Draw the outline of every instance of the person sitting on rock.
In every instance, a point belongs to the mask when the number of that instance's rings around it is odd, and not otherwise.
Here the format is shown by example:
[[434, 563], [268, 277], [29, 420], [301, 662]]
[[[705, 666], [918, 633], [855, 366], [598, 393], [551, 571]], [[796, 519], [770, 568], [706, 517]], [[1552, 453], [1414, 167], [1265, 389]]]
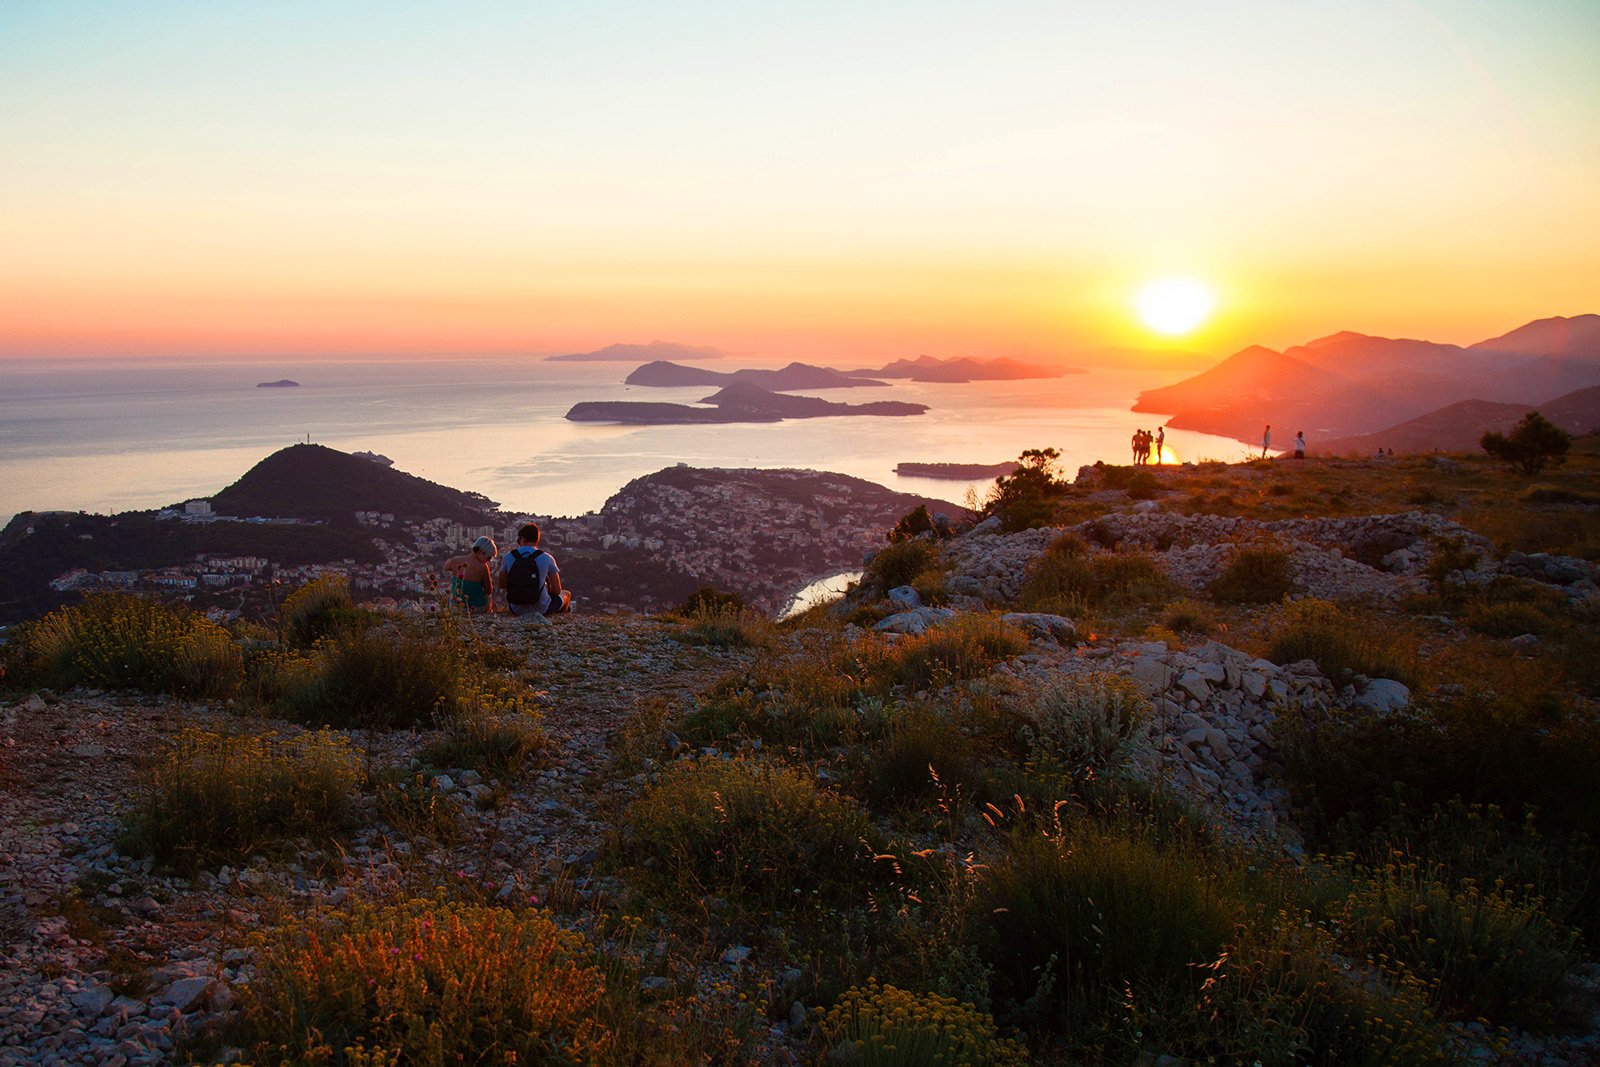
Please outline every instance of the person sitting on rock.
[[502, 588], [505, 594], [509, 612], [516, 616], [544, 615], [551, 616], [571, 611], [571, 592], [563, 589], [559, 569], [553, 557], [539, 546], [541, 531], [537, 523], [527, 523], [518, 530], [518, 545], [503, 555], [500, 567]]
[[497, 547], [493, 539], [483, 536], [475, 541], [467, 555], [454, 557], [446, 561], [443, 567], [444, 572], [452, 576], [451, 600], [458, 600], [470, 614], [489, 612], [494, 584], [493, 573], [489, 565], [496, 555]]

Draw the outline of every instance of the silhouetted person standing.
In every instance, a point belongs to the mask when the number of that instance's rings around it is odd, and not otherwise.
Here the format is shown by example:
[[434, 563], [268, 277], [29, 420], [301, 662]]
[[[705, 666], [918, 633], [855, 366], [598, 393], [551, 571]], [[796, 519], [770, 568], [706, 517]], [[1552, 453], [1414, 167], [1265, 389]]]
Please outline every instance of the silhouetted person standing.
[[1270, 424], [1267, 424], [1264, 429], [1262, 440], [1262, 458], [1265, 459], [1270, 448], [1271, 442], [1271, 429]]
[[1154, 447], [1156, 463], [1160, 465], [1163, 461], [1162, 455], [1164, 447], [1164, 426], [1158, 426], [1155, 437]]
[[1297, 432], [1294, 444], [1294, 459], [1301, 460], [1305, 459], [1306, 446], [1306, 442], [1303, 430]]

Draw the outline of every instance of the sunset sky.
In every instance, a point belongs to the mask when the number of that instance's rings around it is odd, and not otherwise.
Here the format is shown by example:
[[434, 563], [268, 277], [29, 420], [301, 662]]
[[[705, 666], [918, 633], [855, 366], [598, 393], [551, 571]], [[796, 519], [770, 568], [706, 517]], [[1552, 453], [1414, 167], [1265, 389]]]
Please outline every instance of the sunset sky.
[[[1341, 329], [1469, 343], [1543, 316], [1600, 312], [1600, 10], [1595, 0], [1147, 0], [1140, 2], [621, 3], [197, 2], [140, 4], [4, 0], [0, 14], [0, 356], [562, 352], [661, 338], [767, 356], [1010, 355], [1065, 359], [1104, 346], [1177, 347], [1222, 354], [1254, 342], [1281, 347]], [[1216, 290], [1216, 315], [1191, 336], [1164, 336], [1139, 323], [1133, 294], [1165, 274], [1198, 278]]]

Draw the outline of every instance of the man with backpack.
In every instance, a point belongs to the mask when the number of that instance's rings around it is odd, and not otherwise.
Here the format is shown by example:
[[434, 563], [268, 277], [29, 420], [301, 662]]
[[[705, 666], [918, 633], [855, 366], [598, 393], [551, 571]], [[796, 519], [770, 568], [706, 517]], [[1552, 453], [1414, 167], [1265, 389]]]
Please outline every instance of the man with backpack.
[[505, 591], [509, 613], [516, 616], [537, 615], [551, 616], [571, 611], [571, 593], [562, 587], [559, 570], [553, 557], [539, 546], [541, 531], [536, 523], [527, 523], [518, 530], [518, 545], [502, 555], [500, 587]]

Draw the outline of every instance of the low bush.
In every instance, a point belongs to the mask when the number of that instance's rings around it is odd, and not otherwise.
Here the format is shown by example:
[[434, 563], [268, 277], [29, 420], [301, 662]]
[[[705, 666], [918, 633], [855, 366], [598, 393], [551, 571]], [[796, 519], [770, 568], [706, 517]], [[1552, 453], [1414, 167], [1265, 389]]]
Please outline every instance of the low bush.
[[546, 913], [422, 901], [381, 907], [359, 906], [339, 915], [297, 922], [263, 939], [257, 958], [258, 977], [243, 996], [236, 1038], [263, 1062], [447, 1065], [461, 1063], [589, 1063], [600, 1059], [612, 1045], [612, 1033], [596, 1018], [607, 984], [585, 940], [558, 927]]
[[1554, 620], [1547, 614], [1531, 604], [1521, 603], [1478, 603], [1471, 604], [1462, 616], [1463, 623], [1469, 628], [1490, 637], [1509, 638], [1527, 634], [1541, 635], [1550, 632], [1554, 626]]
[[1217, 621], [1211, 608], [1202, 602], [1186, 598], [1169, 604], [1163, 612], [1162, 623], [1170, 630], [1179, 634], [1203, 636], [1209, 635], [1217, 629]]
[[1282, 600], [1294, 591], [1292, 554], [1286, 549], [1269, 543], [1237, 546], [1225, 567], [1207, 588], [1212, 599], [1220, 603], [1270, 603]]
[[1485, 888], [1469, 878], [1452, 885], [1412, 861], [1393, 861], [1359, 879], [1347, 907], [1345, 935], [1357, 951], [1402, 965], [1435, 989], [1441, 1008], [1456, 1018], [1486, 1017], [1499, 1024], [1545, 1029], [1557, 1021], [1565, 978], [1575, 964], [1576, 934], [1549, 921], [1537, 900], [1518, 900], [1499, 883]]
[[378, 777], [373, 787], [378, 813], [389, 825], [409, 839], [452, 842], [460, 836], [461, 809], [459, 804], [432, 784], [427, 776], [419, 773], [408, 777], [396, 771], [389, 771]]
[[1332, 602], [1308, 598], [1285, 605], [1272, 615], [1267, 658], [1280, 665], [1307, 659], [1314, 661], [1322, 674], [1341, 687], [1359, 676], [1397, 680], [1411, 687], [1418, 683], [1414, 662], [1414, 646], [1404, 632], [1398, 632], [1394, 623], [1358, 609], [1343, 607]]
[[7, 656], [19, 680], [65, 687], [80, 684], [198, 697], [224, 698], [233, 694], [243, 681], [242, 654], [227, 631], [190, 610], [126, 594], [99, 594], [18, 628]]
[[229, 735], [185, 728], [166, 752], [154, 758], [146, 771], [141, 794], [128, 823], [128, 847], [153, 855], [162, 861], [189, 868], [215, 860], [234, 860], [295, 837], [330, 838], [348, 825], [354, 793], [361, 776], [360, 759], [343, 738], [322, 731], [287, 737], [272, 735]]
[[1459, 798], [1469, 804], [1492, 805], [1515, 816], [1535, 811], [1539, 830], [1554, 837], [1593, 830], [1593, 812], [1600, 809], [1600, 729], [1591, 716], [1552, 696], [1531, 701], [1472, 691], [1420, 701], [1404, 712], [1380, 717], [1302, 710], [1279, 718], [1279, 738], [1289, 785], [1297, 800], [1311, 810], [1314, 830], [1342, 822], [1366, 830], [1388, 821], [1394, 802], [1424, 813]]
[[623, 836], [629, 842], [620, 860], [648, 872], [648, 877], [684, 900], [697, 901], [709, 894], [783, 907], [803, 896], [849, 897], [871, 876], [871, 826], [861, 809], [848, 798], [819, 788], [807, 775], [793, 769], [739, 760], [709, 760], [675, 764], [632, 806]]
[[1158, 563], [1143, 554], [1092, 550], [1084, 540], [1069, 534], [1053, 542], [1029, 568], [1018, 598], [1020, 609], [1076, 616], [1088, 609], [1103, 607], [1122, 607], [1164, 601], [1171, 596], [1173, 586]]
[[427, 637], [369, 632], [355, 634], [324, 642], [308, 665], [290, 671], [278, 692], [278, 707], [295, 719], [344, 727], [392, 728], [426, 727], [450, 722], [457, 714], [466, 676], [467, 655], [461, 643], [448, 637]]
[[1192, 850], [1177, 844], [1162, 849], [1143, 839], [1085, 824], [1068, 834], [1023, 833], [989, 870], [979, 908], [990, 924], [989, 952], [998, 982], [1016, 1005], [1042, 1022], [1114, 1029], [1129, 999], [1143, 1005], [1192, 1004], [1203, 980], [1202, 968], [1217, 962], [1234, 930], [1236, 908], [1221, 892], [1213, 866]]
[[1025, 1045], [999, 1036], [992, 1018], [975, 1007], [935, 993], [918, 994], [873, 981], [864, 986], [851, 988], [818, 1020], [819, 1031], [830, 1061], [870, 1067], [1020, 1067], [1029, 1061]]
[[768, 618], [758, 612], [742, 607], [724, 606], [720, 607], [703, 605], [683, 614], [685, 626], [683, 636], [688, 641], [696, 644], [726, 648], [761, 648], [772, 644], [777, 628]]
[[498, 713], [487, 710], [476, 709], [470, 713], [459, 715], [446, 728], [443, 735], [419, 751], [418, 758], [434, 767], [471, 769], [490, 777], [503, 780], [513, 779], [544, 750], [547, 740], [538, 716], [526, 710], [514, 709]]
[[342, 575], [329, 575], [317, 578], [296, 590], [285, 599], [279, 610], [279, 624], [285, 643], [293, 647], [310, 648], [317, 640], [358, 631], [378, 616], [357, 609], [346, 577]]
[[888, 665], [892, 673], [890, 681], [921, 689], [955, 680], [978, 677], [989, 672], [996, 664], [1027, 649], [1029, 641], [1020, 630], [988, 614], [960, 613], [948, 622], [897, 642], [888, 648]]
[[862, 582], [880, 594], [892, 588], [910, 584], [920, 575], [929, 570], [936, 569], [940, 558], [940, 550], [937, 544], [929, 540], [915, 538], [886, 545], [875, 552], [865, 568]]
[[1030, 769], [1064, 773], [1073, 778], [1099, 774], [1120, 774], [1129, 771], [1138, 757], [1152, 712], [1151, 702], [1129, 680], [1116, 675], [1090, 673], [1056, 678], [1035, 690], [1025, 704], [1018, 738], [1026, 753]]

